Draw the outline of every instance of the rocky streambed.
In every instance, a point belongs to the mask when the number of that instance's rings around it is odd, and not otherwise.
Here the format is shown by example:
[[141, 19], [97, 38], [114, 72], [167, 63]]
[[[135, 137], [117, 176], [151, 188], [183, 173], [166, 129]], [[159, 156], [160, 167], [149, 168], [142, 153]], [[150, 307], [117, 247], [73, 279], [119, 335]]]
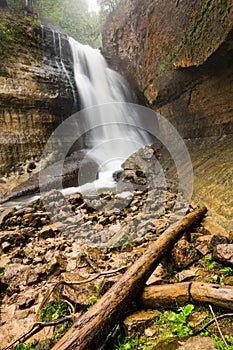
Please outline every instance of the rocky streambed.
[[[124, 271], [140, 257], [152, 241], [156, 240], [170, 223], [179, 221], [187, 212], [193, 210], [194, 204], [188, 203], [178, 189], [175, 179], [167, 174], [166, 185], [154, 171], [154, 151], [162, 159], [162, 152], [148, 147], [139, 154], [140, 169], [131, 166], [134, 156], [125, 163], [123, 172], [114, 174], [122, 193], [118, 194], [113, 190], [104, 190], [90, 195], [74, 194], [65, 197], [58, 190], [52, 190], [39, 199], [21, 209], [9, 208], [0, 212], [0, 239], [1, 249], [0, 268], [1, 331], [0, 340], [2, 350], [24, 334], [39, 320], [49, 320], [47, 313], [54, 307], [51, 317], [58, 318], [74, 312], [83, 313], [111, 287], [120, 277]], [[147, 285], [160, 285], [186, 281], [196, 281], [233, 286], [233, 237], [208, 215], [198, 227], [193, 227], [180, 239], [147, 281]], [[174, 349], [188, 349], [191, 343], [194, 349], [200, 349], [200, 343], [203, 349], [219, 349], [216, 327], [212, 327], [208, 337], [187, 337], [192, 330], [202, 325], [210, 316], [208, 308], [195, 306], [187, 324], [190, 329], [185, 338], [177, 335], [174, 329], [165, 329], [160, 316], [168, 317], [170, 313], [160, 308], [153, 312], [142, 307], [138, 299], [133, 307], [129, 305], [129, 314], [123, 322], [125, 335], [131, 339], [140, 338], [140, 344], [133, 347], [143, 349], [150, 345], [155, 349], [168, 349], [167, 335], [170, 331], [169, 345]], [[38, 349], [51, 349], [53, 345], [68, 328], [70, 323], [58, 326], [46, 327], [28, 340]], [[116, 331], [106, 349], [116, 348], [120, 331]], [[233, 324], [229, 319], [224, 325], [224, 335], [232, 335]]]

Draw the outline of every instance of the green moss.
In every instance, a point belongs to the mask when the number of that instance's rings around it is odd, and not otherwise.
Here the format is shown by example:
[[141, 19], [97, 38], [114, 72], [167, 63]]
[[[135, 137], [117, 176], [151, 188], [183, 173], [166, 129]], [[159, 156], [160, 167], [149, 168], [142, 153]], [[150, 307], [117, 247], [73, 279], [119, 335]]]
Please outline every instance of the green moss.
[[14, 349], [15, 350], [36, 350], [36, 349], [33, 345], [33, 343], [29, 343], [26, 345], [22, 344], [23, 343], [18, 344]]
[[[202, 47], [206, 46], [206, 41], [210, 34], [211, 28], [211, 21], [216, 17], [219, 23], [219, 33], [223, 35], [227, 28], [227, 23], [226, 19], [227, 15], [227, 0], [218, 0], [216, 4], [216, 0], [203, 0], [201, 6], [200, 10], [197, 15], [193, 23], [180, 41], [163, 62], [161, 62], [156, 71], [155, 75], [146, 86], [144, 90], [146, 90], [151, 83], [156, 80], [161, 76], [167, 71], [173, 71], [175, 63], [179, 62], [180, 59], [185, 58], [184, 53], [186, 51], [187, 59], [195, 65], [199, 65], [202, 64], [205, 58], [204, 56], [205, 50], [203, 52]], [[218, 28], [216, 23], [215, 27]]]
[[9, 262], [3, 266], [0, 273], [0, 281], [2, 279], [6, 270], [11, 263], [12, 262]]
[[69, 315], [69, 311], [68, 306], [66, 303], [57, 301], [58, 302], [54, 302], [48, 303], [45, 307], [41, 309], [39, 313], [39, 317], [40, 321], [46, 322], [58, 319], [67, 315]]
[[[49, 303], [42, 308], [39, 312], [39, 320], [43, 322], [48, 322], [54, 320], [56, 320], [70, 314], [68, 304], [60, 301], [55, 301], [57, 302], [53, 302]], [[64, 323], [56, 326], [54, 330], [53, 339], [52, 337], [51, 346], [52, 346], [67, 332], [72, 325], [73, 324], [69, 321], [68, 321]]]
[[40, 26], [40, 22], [32, 17], [28, 17], [24, 19], [18, 18], [10, 13], [8, 13], [1, 16], [0, 31], [0, 60], [3, 64], [5, 61], [9, 62], [13, 61], [20, 56], [23, 62], [29, 62], [36, 61], [41, 58], [41, 45]]

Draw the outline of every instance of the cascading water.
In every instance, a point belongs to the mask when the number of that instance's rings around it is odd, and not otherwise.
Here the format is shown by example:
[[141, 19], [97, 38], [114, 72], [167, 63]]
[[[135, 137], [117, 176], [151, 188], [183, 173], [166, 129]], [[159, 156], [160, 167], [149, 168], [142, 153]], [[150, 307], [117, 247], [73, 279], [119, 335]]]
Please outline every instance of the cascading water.
[[[59, 33], [57, 33], [58, 39], [59, 58], [59, 62], [64, 73], [65, 73], [65, 77], [66, 76], [72, 91], [73, 98], [74, 102], [74, 107], [76, 107], [77, 103], [77, 99], [75, 90], [70, 76], [66, 68], [62, 58], [62, 51], [61, 34]], [[56, 40], [55, 42], [55, 49], [56, 47]]]
[[43, 63], [46, 67], [46, 69], [51, 70], [55, 65], [55, 69], [59, 71], [62, 75], [63, 74], [65, 79], [67, 80], [71, 90], [74, 103], [74, 108], [76, 108], [77, 104], [77, 97], [74, 85], [72, 81], [72, 79], [64, 63], [63, 58], [62, 46], [61, 33], [58, 32], [54, 30], [50, 30], [52, 34], [52, 59], [49, 60], [45, 53], [46, 43], [45, 45], [46, 33], [46, 29], [43, 25], [41, 26], [42, 30], [42, 57]]
[[[77, 192], [87, 193], [95, 191], [97, 189], [112, 188], [116, 185], [112, 176], [114, 171], [119, 170], [123, 162], [134, 152], [152, 141], [148, 133], [141, 128], [137, 128], [134, 120], [139, 118], [131, 101], [131, 95], [125, 82], [118, 73], [110, 69], [100, 51], [87, 45], [82, 45], [69, 36], [68, 40], [73, 58], [73, 64], [74, 78], [78, 94], [77, 97], [73, 81], [63, 61], [63, 51], [61, 37], [60, 33], [52, 31], [52, 54], [51, 59], [47, 59], [45, 51], [45, 28], [42, 26], [43, 54], [43, 62], [49, 70], [58, 70], [63, 74], [65, 79], [68, 81], [72, 91], [74, 103], [79, 101], [81, 109], [86, 111], [85, 116], [85, 120], [81, 119], [81, 124], [85, 124], [85, 129], [89, 131], [85, 136], [85, 159], [93, 159], [98, 165], [98, 170], [96, 176], [89, 181], [90, 178], [84, 176], [84, 180], [78, 183], [82, 186], [74, 188], [63, 189], [62, 192], [66, 194]], [[12, 206], [21, 207], [39, 197], [35, 196], [6, 203], [6, 207]]]
[[[131, 120], [137, 117], [135, 111], [130, 103], [130, 93], [124, 81], [119, 74], [108, 68], [106, 61], [99, 50], [91, 48], [90, 46], [81, 44], [70, 37], [68, 38], [73, 58], [74, 77], [78, 92], [81, 105], [81, 109], [87, 108], [87, 112], [85, 118], [86, 128], [91, 131], [86, 138], [86, 144], [89, 149], [88, 156], [95, 160], [99, 166], [99, 178], [106, 182], [115, 170], [119, 170], [122, 163], [131, 154], [143, 146], [150, 143], [151, 141], [147, 133], [142, 130], [137, 130], [131, 126]], [[91, 108], [89, 113], [88, 108], [95, 106], [97, 108]]]

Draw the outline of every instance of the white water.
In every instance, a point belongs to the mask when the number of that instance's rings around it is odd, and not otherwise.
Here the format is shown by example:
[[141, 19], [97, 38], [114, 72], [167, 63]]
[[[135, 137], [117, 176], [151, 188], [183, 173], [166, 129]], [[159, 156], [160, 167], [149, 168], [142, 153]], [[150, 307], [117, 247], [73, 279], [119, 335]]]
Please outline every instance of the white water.
[[[80, 44], [69, 36], [69, 43], [72, 51], [74, 75], [77, 88], [82, 109], [94, 106], [98, 106], [94, 109], [90, 109], [90, 113], [85, 116], [86, 129], [91, 130], [86, 139], [86, 143], [89, 149], [88, 157], [93, 158], [99, 165], [99, 180], [94, 183], [95, 187], [103, 187], [114, 183], [112, 179], [112, 173], [121, 168], [121, 164], [133, 153], [150, 142], [148, 135], [140, 130], [136, 130], [131, 125], [131, 120], [137, 117], [134, 110], [131, 105], [126, 102], [131, 102], [130, 93], [124, 81], [119, 74], [110, 69], [100, 51], [89, 46]], [[78, 190], [87, 190], [89, 185], [85, 185]], [[108, 103], [108, 108], [105, 107]]]

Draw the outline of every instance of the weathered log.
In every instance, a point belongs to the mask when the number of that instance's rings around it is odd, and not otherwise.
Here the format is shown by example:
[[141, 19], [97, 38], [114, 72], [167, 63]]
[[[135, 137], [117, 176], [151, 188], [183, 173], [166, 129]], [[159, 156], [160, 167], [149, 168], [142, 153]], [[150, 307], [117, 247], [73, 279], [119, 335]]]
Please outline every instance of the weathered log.
[[167, 252], [171, 249], [175, 242], [181, 237], [183, 233], [197, 223], [201, 221], [207, 210], [205, 207], [199, 208], [188, 214], [177, 224], [167, 229], [156, 241], [152, 243], [143, 255], [139, 258], [137, 262], [128, 269], [120, 279], [95, 305], [76, 321], [72, 327], [58, 343], [54, 346], [52, 350], [69, 350], [73, 349], [80, 350], [96, 350], [104, 340], [113, 327], [119, 320], [122, 316], [131, 302], [137, 299], [143, 288], [146, 281]]
[[149, 286], [144, 288], [141, 298], [140, 303], [144, 308], [152, 308], [156, 309], [161, 307], [162, 308], [171, 308], [183, 305], [190, 301], [190, 282], [184, 282], [182, 283], [171, 284], [161, 285], [155, 285]]
[[198, 282], [193, 282], [190, 289], [190, 293], [193, 301], [215, 305], [222, 308], [226, 309], [233, 310], [233, 287], [229, 286], [222, 286], [214, 284], [210, 284]]
[[160, 307], [165, 308], [170, 308], [174, 307], [181, 306], [188, 303], [206, 303], [210, 304], [226, 309], [233, 310], [233, 287], [229, 286], [222, 286], [214, 284], [205, 283], [197, 282], [184, 282], [175, 284], [159, 285], [149, 286], [144, 288], [141, 298], [141, 305], [145, 308], [156, 308]]

